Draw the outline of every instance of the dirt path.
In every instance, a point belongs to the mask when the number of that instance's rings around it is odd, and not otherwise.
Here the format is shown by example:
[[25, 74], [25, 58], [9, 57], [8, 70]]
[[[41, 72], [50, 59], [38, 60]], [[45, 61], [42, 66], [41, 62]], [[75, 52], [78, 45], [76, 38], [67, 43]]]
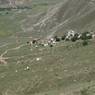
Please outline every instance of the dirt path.
[[[0, 56], [0, 63], [2, 63], [7, 64], [6, 58], [7, 59], [11, 58], [9, 57], [3, 57], [9, 52], [15, 50], [17, 50], [27, 45], [23, 44], [18, 46], [17, 47], [5, 50]], [[2, 45], [5, 46], [9, 44], [4, 44], [6, 45]]]

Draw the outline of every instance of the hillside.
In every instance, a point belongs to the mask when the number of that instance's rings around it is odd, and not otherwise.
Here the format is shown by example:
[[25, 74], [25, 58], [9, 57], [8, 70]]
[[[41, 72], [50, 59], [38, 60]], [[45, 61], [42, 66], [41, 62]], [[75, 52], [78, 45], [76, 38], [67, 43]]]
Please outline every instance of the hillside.
[[43, 32], [42, 35], [45, 32], [48, 36], [49, 32], [50, 34], [59, 33], [59, 34], [63, 32], [63, 33], [70, 29], [80, 32], [87, 30], [95, 30], [95, 24], [94, 26], [95, 20], [95, 16], [94, 18], [95, 12], [95, 2], [90, 0], [63, 0], [63, 1], [60, 5], [60, 3], [55, 5], [54, 7], [48, 10], [45, 16], [42, 16], [44, 17], [40, 19], [34, 26], [34, 31], [37, 32], [37, 31], [39, 32]]
[[[75, 42], [67, 41], [61, 41], [55, 44], [53, 47], [47, 46], [46, 47], [39, 44], [35, 45], [35, 44], [30, 46], [27, 42], [31, 42], [34, 38], [40, 38], [44, 40], [43, 38], [47, 38], [51, 37], [55, 35], [61, 35], [61, 36], [69, 30], [73, 30], [77, 32], [94, 31], [95, 31], [95, 0], [28, 0], [30, 1], [24, 0], [16, 0], [19, 1], [17, 3], [10, 5], [9, 0], [4, 0], [0, 0], [0, 95], [95, 95], [95, 38], [90, 40], [86, 40], [89, 42], [86, 46], [83, 46], [83, 41], [79, 40]], [[15, 9], [13, 8], [9, 9], [8, 10], [9, 6], [17, 7]], [[11, 1], [17, 1], [15, 0], [10, 0]], [[1, 7], [5, 8], [6, 9], [2, 9]], [[27, 5], [30, 7], [25, 7]], [[19, 5], [20, 7], [17, 6]]]
[[[52, 1], [52, 2], [48, 0], [49, 1], [45, 2], [42, 0], [40, 0], [40, 3], [38, 0], [30, 1], [32, 0], [28, 1], [31, 2], [29, 7], [32, 9], [30, 9], [20, 10], [9, 12], [10, 15], [6, 17], [6, 15], [5, 14], [5, 18], [9, 20], [10, 22], [11, 15], [14, 18], [12, 22], [15, 22], [14, 20], [16, 19], [16, 24], [21, 24], [17, 28], [21, 29], [18, 31], [26, 31], [25, 34], [26, 35], [30, 34], [36, 37], [45, 37], [50, 36], [54, 34], [58, 34], [60, 35], [65, 32], [71, 29], [76, 31], [79, 32], [88, 31], [86, 30], [94, 31], [95, 29], [94, 25], [95, 21], [94, 17], [95, 13], [95, 1], [93, 0], [74, 0], [66, 0]], [[29, 2], [25, 3], [27, 5], [28, 3]], [[22, 6], [24, 4], [23, 2]], [[22, 35], [21, 33], [20, 35]], [[58, 2], [60, 3], [57, 3]], [[26, 15], [23, 15], [24, 14]], [[14, 23], [13, 24], [14, 26]]]
[[[33, 35], [35, 37], [46, 37], [51, 36], [55, 34], [62, 35], [60, 34], [64, 34], [64, 32], [66, 32], [71, 29], [76, 31], [78, 32], [82, 32], [88, 30], [93, 30], [94, 32], [95, 28], [94, 25], [95, 21], [94, 17], [95, 13], [95, 1], [89, 0], [81, 0], [83, 1], [78, 0], [74, 1], [76, 0], [64, 0], [62, 1], [60, 0], [59, 3], [55, 3], [59, 1], [56, 1], [51, 3], [47, 2], [40, 3], [37, 1], [39, 3], [35, 3], [33, 2], [34, 5], [32, 5], [32, 11], [31, 11], [32, 13], [30, 14], [30, 11], [24, 19], [22, 25], [24, 27], [24, 31], [28, 31], [24, 34], [27, 35]], [[20, 34], [22, 33], [19, 34], [21, 35], [24, 33]], [[35, 10], [35, 14], [34, 12]]]

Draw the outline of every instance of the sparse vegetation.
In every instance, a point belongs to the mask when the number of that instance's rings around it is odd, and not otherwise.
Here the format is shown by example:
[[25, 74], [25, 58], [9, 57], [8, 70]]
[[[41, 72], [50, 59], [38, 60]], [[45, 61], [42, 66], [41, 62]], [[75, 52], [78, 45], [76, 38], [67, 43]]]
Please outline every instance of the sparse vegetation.
[[87, 91], [89, 90], [85, 88], [80, 91], [81, 93], [81, 95], [88, 95]]
[[87, 46], [88, 44], [88, 40], [84, 40], [82, 44], [84, 45], [82, 46]]
[[[33, 9], [29, 9], [26, 7], [23, 11], [22, 9], [4, 10], [0, 11], [0, 95], [94, 95], [95, 93], [95, 38], [92, 39], [92, 35], [91, 33], [95, 30], [94, 26], [95, 20], [95, 13], [93, 1], [87, 0], [46, 0], [32, 0], [32, 4], [30, 4], [32, 8]], [[85, 32], [85, 30], [89, 31], [90, 30], [94, 30], [90, 32]], [[35, 43], [35, 38], [39, 39]], [[54, 35], [52, 34], [57, 35], [54, 37], [50, 37]], [[68, 35], [69, 33], [72, 35]], [[86, 87], [90, 87], [89, 89]], [[66, 37], [67, 36], [67, 39], [65, 39]], [[65, 31], [66, 35], [64, 33]]]
[[54, 37], [54, 38], [56, 42], [60, 42], [62, 40], [57, 36]]

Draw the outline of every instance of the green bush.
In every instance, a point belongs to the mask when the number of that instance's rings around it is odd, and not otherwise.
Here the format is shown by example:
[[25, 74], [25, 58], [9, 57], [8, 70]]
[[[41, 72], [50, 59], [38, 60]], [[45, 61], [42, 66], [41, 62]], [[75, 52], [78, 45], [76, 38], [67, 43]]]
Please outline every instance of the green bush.
[[82, 44], [83, 46], [87, 46], [88, 44], [88, 40], [84, 40]]
[[61, 40], [65, 40], [66, 36], [67, 35], [63, 35], [61, 38]]
[[57, 36], [54, 37], [54, 38], [56, 42], [58, 42], [62, 40]]
[[82, 33], [81, 39], [83, 40], [92, 39], [92, 34], [91, 36], [90, 32], [86, 32]]
[[81, 94], [79, 95], [88, 95], [87, 91], [88, 90], [84, 88], [84, 90], [83, 88], [80, 92]]

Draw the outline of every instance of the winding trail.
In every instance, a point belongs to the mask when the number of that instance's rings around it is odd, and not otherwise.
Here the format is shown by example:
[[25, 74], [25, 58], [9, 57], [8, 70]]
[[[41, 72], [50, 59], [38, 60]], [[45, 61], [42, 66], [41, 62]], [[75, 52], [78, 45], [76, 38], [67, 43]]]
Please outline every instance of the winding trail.
[[0, 56], [0, 63], [8, 64], [7, 63], [7, 61], [6, 60], [12, 57], [3, 57], [9, 52], [15, 50], [17, 50], [27, 45], [25, 44], [26, 45], [23, 44], [18, 46], [17, 47], [5, 50]]

